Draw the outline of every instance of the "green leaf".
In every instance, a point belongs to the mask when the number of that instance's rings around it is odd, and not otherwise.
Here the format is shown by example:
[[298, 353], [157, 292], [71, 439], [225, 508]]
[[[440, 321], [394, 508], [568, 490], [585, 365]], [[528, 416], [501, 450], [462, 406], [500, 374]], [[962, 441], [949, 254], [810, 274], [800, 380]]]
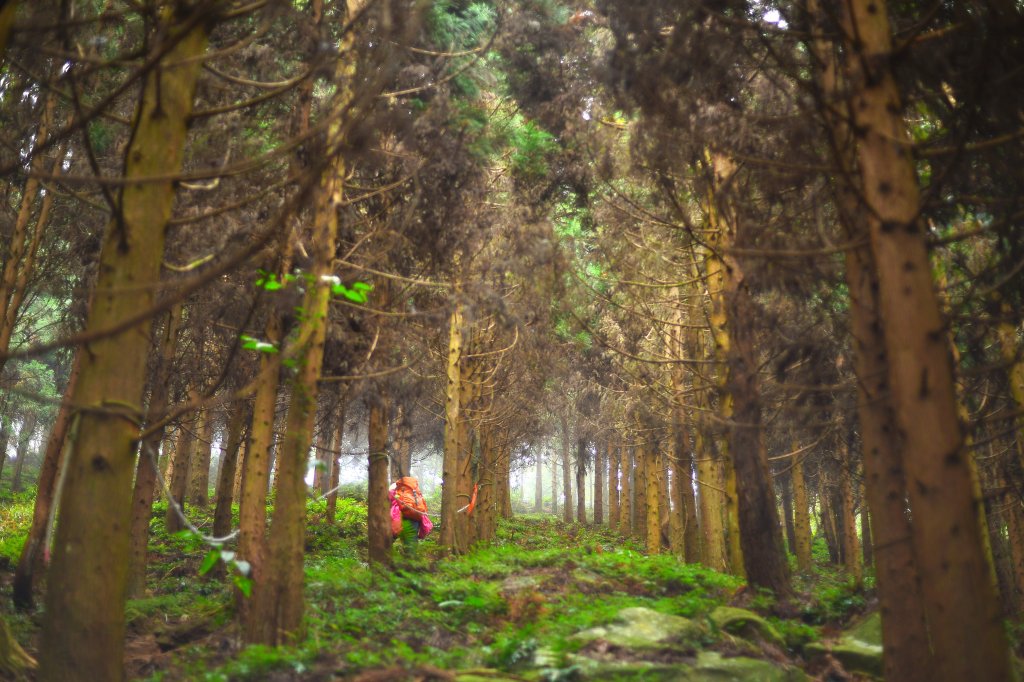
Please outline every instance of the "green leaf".
[[249, 578], [241, 575], [234, 575], [232, 580], [234, 584], [243, 594], [247, 598], [251, 597], [253, 581]]
[[220, 561], [221, 553], [218, 549], [214, 548], [209, 551], [199, 569], [199, 575], [204, 575], [207, 573]]
[[363, 304], [367, 302], [368, 298], [365, 292], [347, 289], [341, 294], [348, 300], [358, 304]]
[[283, 288], [283, 284], [279, 282], [274, 279], [271, 279], [264, 284], [263, 287], [266, 291], [274, 291], [279, 290]]
[[367, 283], [359, 281], [357, 281], [352, 284], [351, 288], [357, 291], [366, 292], [372, 291], [374, 287], [372, 284]]

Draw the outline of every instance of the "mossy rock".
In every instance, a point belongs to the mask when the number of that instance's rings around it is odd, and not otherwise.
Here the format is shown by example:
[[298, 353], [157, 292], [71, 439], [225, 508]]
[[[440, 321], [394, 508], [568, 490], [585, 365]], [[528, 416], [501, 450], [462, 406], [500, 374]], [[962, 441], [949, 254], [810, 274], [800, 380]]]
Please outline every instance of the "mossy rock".
[[640, 661], [608, 662], [598, 662], [579, 656], [571, 656], [579, 676], [585, 680], [598, 680], [602, 682], [623, 682], [630, 680], [657, 682], [806, 682], [808, 678], [802, 671], [796, 668], [784, 669], [764, 660], [742, 657], [725, 658], [716, 652], [700, 652], [694, 663], [661, 663]]
[[762, 640], [784, 649], [785, 641], [770, 623], [762, 617], [751, 611], [735, 607], [721, 606], [710, 613], [709, 618], [717, 628], [730, 634], [750, 640]]
[[847, 671], [869, 675], [880, 679], [883, 674], [883, 652], [881, 632], [881, 618], [879, 612], [871, 614], [846, 631], [832, 644], [816, 642], [806, 645], [805, 652], [809, 658], [829, 653], [840, 662]]
[[593, 628], [578, 633], [571, 638], [585, 644], [597, 640], [604, 640], [614, 646], [632, 650], [660, 649], [681, 642], [697, 642], [706, 632], [701, 625], [687, 618], [665, 614], [643, 607], [631, 607], [621, 610], [617, 615], [615, 621], [606, 626]]

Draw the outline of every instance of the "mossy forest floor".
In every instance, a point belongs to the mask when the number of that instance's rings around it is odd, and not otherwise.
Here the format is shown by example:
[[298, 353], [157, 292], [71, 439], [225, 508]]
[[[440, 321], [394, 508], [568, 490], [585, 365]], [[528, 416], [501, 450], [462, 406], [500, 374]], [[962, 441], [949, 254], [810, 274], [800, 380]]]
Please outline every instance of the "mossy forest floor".
[[[800, 601], [782, 608], [764, 595], [752, 594], [735, 578], [664, 556], [644, 556], [633, 542], [603, 528], [564, 524], [550, 516], [522, 515], [500, 525], [497, 542], [456, 558], [445, 558], [430, 538], [420, 544], [415, 557], [403, 556], [396, 547], [393, 570], [370, 569], [365, 560], [366, 511], [360, 502], [340, 500], [336, 523], [325, 522], [323, 503], [310, 503], [306, 566], [307, 637], [292, 647], [241, 646], [234, 620], [234, 587], [215, 570], [199, 576], [206, 549], [193, 539], [163, 533], [162, 508], [155, 509], [148, 597], [127, 603], [128, 632], [125, 662], [130, 679], [149, 680], [570, 680], [583, 676], [577, 654], [586, 653], [608, 661], [638, 659], [636, 652], [601, 639], [573, 637], [579, 632], [612, 623], [623, 611], [635, 606], [690, 619], [699, 626], [689, 637], [646, 652], [643, 664], [687, 663], [700, 651], [764, 659], [785, 670], [801, 670], [818, 679], [850, 679], [827, 656], [809, 656], [809, 643], [830, 637], [871, 606], [870, 593], [852, 588], [839, 573], [824, 568], [811, 577], [797, 576]], [[32, 506], [28, 498], [0, 505], [0, 586], [0, 611], [25, 649], [35, 656], [41, 613], [15, 614], [10, 607], [10, 577]], [[782, 640], [735, 636], [717, 626], [708, 615], [722, 605], [740, 606], [763, 615]], [[684, 679], [650, 676], [632, 671], [627, 679]]]

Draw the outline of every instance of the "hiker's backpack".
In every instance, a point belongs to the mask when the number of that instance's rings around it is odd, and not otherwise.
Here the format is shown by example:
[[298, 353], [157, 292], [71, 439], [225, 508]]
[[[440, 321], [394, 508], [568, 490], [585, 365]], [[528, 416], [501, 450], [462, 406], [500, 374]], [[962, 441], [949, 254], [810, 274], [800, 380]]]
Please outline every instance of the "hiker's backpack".
[[403, 517], [418, 521], [428, 512], [427, 504], [419, 488], [417, 478], [407, 476], [397, 479], [394, 494], [400, 508]]

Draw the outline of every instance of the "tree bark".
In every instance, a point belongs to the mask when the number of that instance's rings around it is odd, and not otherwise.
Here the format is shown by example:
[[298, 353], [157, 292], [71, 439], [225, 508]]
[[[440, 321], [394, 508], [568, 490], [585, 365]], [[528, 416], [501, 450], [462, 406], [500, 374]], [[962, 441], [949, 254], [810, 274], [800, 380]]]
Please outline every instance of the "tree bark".
[[332, 454], [332, 461], [330, 485], [331, 492], [327, 497], [327, 518], [329, 523], [334, 523], [336, 515], [336, 509], [338, 493], [337, 489], [340, 481], [340, 454], [343, 443], [346, 409], [345, 400], [340, 400], [337, 409], [335, 431], [333, 439], [335, 454]]
[[880, 0], [847, 0], [851, 33], [847, 36], [848, 62], [852, 72], [853, 121], [857, 134], [857, 160], [878, 280], [892, 403], [901, 438], [913, 524], [913, 538], [936, 674], [943, 679], [1011, 679], [1009, 649], [986, 555], [980, 519], [983, 513], [957, 414], [948, 342], [932, 279], [910, 139], [902, 114], [900, 93], [892, 71], [892, 38], [886, 3]]
[[[165, 516], [165, 529], [169, 534], [181, 531], [186, 528], [177, 511], [184, 512], [190, 463], [192, 459], [192, 451], [195, 446], [194, 422], [188, 424], [183, 416], [178, 429], [178, 441], [172, 455], [170, 462], [169, 489], [171, 496]], [[189, 393], [189, 401], [192, 402], [198, 399], [198, 392], [192, 389]], [[177, 504], [178, 511], [175, 508]]]
[[794, 543], [798, 569], [803, 573], [809, 573], [812, 569], [812, 556], [811, 547], [812, 541], [810, 521], [810, 505], [807, 492], [806, 481], [805, 456], [797, 455], [798, 459], [793, 465], [792, 474], [794, 514]]
[[795, 529], [793, 517], [793, 498], [790, 475], [784, 475], [776, 479], [780, 482], [785, 536], [789, 551], [796, 555], [796, 548]]
[[[127, 592], [130, 599], [142, 596], [145, 590], [149, 531], [155, 497], [158, 493], [156, 468], [159, 450], [167, 428], [162, 425], [141, 442], [131, 509], [128, 583]], [[182, 307], [179, 303], [171, 308], [161, 331], [157, 365], [152, 378], [147, 416], [147, 424], [162, 419], [167, 410], [169, 385], [177, 344], [177, 336], [182, 318]]]
[[[459, 424], [461, 417], [462, 378], [461, 374], [464, 328], [462, 301], [457, 300], [450, 316], [447, 367], [447, 383], [445, 401], [445, 414], [444, 447], [442, 469], [442, 494], [441, 525], [438, 544], [450, 552], [456, 550], [456, 517], [458, 512], [457, 481], [459, 473]], [[455, 287], [456, 297], [461, 291], [457, 283]]]
[[[83, 412], [79, 418], [76, 441], [70, 450], [49, 582], [62, 588], [48, 590], [40, 650], [46, 651], [38, 677], [43, 681], [105, 680], [114, 682], [123, 679], [124, 603], [127, 574], [132, 468], [144, 384], [149, 324], [140, 323], [123, 332], [91, 343], [82, 363], [73, 402], [77, 406], [119, 405], [120, 409]], [[146, 74], [125, 159], [125, 177], [173, 177], [180, 169], [195, 85], [207, 41], [208, 15], [217, 3], [197, 6], [195, 16], [173, 16], [165, 10], [166, 29], [155, 33], [158, 44], [162, 35], [174, 40], [159, 65]], [[99, 276], [85, 329], [109, 329], [152, 305], [163, 254], [164, 234], [175, 190], [169, 179], [123, 186], [114, 219], [109, 223], [101, 250]]]
[[558, 457], [553, 454], [550, 459], [551, 463], [551, 483], [552, 505], [552, 514], [557, 517], [558, 515]]
[[576, 515], [578, 523], [587, 524], [587, 519], [585, 501], [585, 492], [586, 488], [585, 481], [587, 457], [588, 457], [587, 446], [587, 442], [580, 437], [577, 441], [576, 470], [577, 504], [577, 511]]
[[632, 461], [632, 449], [621, 443], [619, 448], [621, 475], [621, 489], [619, 499], [619, 518], [618, 529], [621, 535], [628, 536], [632, 534], [632, 515], [631, 502], [632, 498], [631, 489], [631, 475], [635, 468]]
[[204, 408], [200, 414], [198, 433], [196, 445], [193, 450], [190, 468], [188, 499], [193, 506], [204, 509], [209, 505], [209, 484], [212, 459], [212, 443], [214, 431], [214, 417], [209, 409]]
[[213, 536], [218, 537], [224, 537], [230, 532], [232, 520], [233, 486], [244, 426], [249, 417], [246, 404], [239, 405], [232, 405], [228, 423], [225, 444], [222, 451], [220, 468], [216, 490], [216, 503], [213, 522]]
[[603, 525], [604, 519], [603, 507], [604, 505], [604, 489], [605, 449], [602, 449], [599, 444], [595, 441], [594, 474], [593, 521], [594, 525]]
[[29, 411], [22, 415], [22, 420], [18, 438], [16, 454], [16, 461], [11, 484], [11, 492], [20, 492], [22, 488], [22, 479], [25, 461], [29, 453], [29, 447], [31, 439], [34, 434], [38, 420], [37, 412]]
[[621, 449], [618, 444], [618, 438], [613, 436], [609, 438], [608, 451], [609, 468], [608, 472], [608, 527], [613, 530], [618, 530], [620, 526], [619, 472], [619, 465]]
[[840, 455], [842, 456], [840, 481], [841, 487], [843, 534], [843, 555], [845, 569], [859, 588], [863, 581], [863, 566], [861, 562], [861, 554], [856, 523], [853, 475], [851, 468], [856, 464], [852, 461], [848, 445], [842, 443]]
[[543, 452], [539, 449], [535, 455], [535, 466], [536, 468], [535, 477], [534, 513], [541, 513], [543, 509]]
[[379, 393], [370, 400], [369, 409], [368, 442], [369, 446], [368, 475], [368, 557], [371, 562], [386, 566], [391, 564], [391, 546], [392, 536], [390, 520], [390, 505], [388, 497], [389, 473], [387, 418], [388, 408], [385, 397]]
[[661, 553], [662, 525], [660, 499], [661, 484], [660, 475], [659, 449], [649, 444], [643, 449], [644, 465], [646, 548], [648, 555]]
[[[735, 494], [727, 484], [730, 499], [735, 498], [743, 569], [750, 585], [768, 589], [783, 599], [791, 594], [788, 565], [783, 547], [771, 478], [763, 440], [757, 354], [751, 321], [757, 318], [751, 293], [738, 257], [726, 254], [716, 262], [722, 277], [721, 287], [725, 334], [715, 328], [717, 350], [727, 361], [726, 395], [722, 395], [723, 414], [731, 418], [728, 459], [735, 471]], [[740, 221], [732, 214], [736, 166], [732, 161], [719, 154], [713, 154], [711, 160], [713, 196], [709, 202], [711, 224], [716, 227], [713, 243], [721, 248], [743, 243]], [[735, 552], [730, 551], [730, 558], [736, 571]]]
[[563, 477], [562, 486], [564, 493], [563, 520], [568, 523], [573, 522], [573, 505], [571, 481], [571, 435], [567, 417], [564, 412], [560, 416], [560, 422], [562, 433], [562, 450], [561, 454], [562, 458], [561, 464]]
[[[76, 386], [80, 362], [76, 351], [71, 371], [57, 417], [49, 435], [46, 449], [40, 471], [31, 527], [14, 574], [12, 585], [12, 597], [15, 607], [21, 610], [31, 610], [34, 600], [34, 577], [43, 567], [42, 557], [45, 553], [51, 512], [56, 495], [60, 469], [63, 465], [66, 436], [72, 419], [72, 407], [71, 400]], [[7, 447], [4, 439], [0, 437], [0, 446]]]

